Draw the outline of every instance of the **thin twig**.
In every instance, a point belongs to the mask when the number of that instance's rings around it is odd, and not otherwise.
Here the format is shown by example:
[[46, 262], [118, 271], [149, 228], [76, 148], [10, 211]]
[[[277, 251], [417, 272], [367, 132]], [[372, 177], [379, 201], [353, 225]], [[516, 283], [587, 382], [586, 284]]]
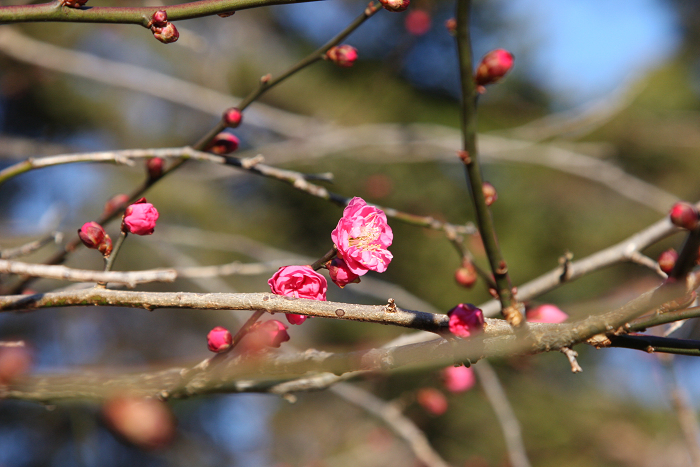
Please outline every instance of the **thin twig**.
[[523, 323], [523, 316], [517, 304], [506, 262], [500, 250], [491, 212], [486, 203], [482, 187], [483, 182], [476, 142], [476, 101], [477, 95], [472, 68], [472, 56], [469, 23], [471, 5], [470, 0], [457, 0], [457, 25], [456, 36], [460, 70], [462, 151], [460, 157], [464, 163], [472, 202], [475, 209], [476, 218], [483, 245], [496, 282], [496, 290], [501, 306], [501, 311], [510, 324], [517, 327]]
[[568, 347], [563, 347], [559, 350], [568, 358], [570, 364], [572, 373], [579, 373], [583, 371], [577, 360], [578, 353], [572, 349]]
[[[0, 250], [0, 259], [10, 260], [17, 257], [26, 256], [52, 242], [57, 244], [62, 241], [63, 235], [61, 232], [52, 232], [51, 234], [47, 235], [42, 238], [14, 248], [9, 248]], [[2, 173], [0, 170], [0, 184], [1, 182], [1, 177]]]
[[174, 269], [160, 269], [126, 272], [109, 272], [68, 268], [64, 266], [35, 264], [5, 260], [0, 260], [0, 273], [24, 275], [25, 276], [80, 282], [110, 282], [122, 284], [133, 287], [141, 283], [156, 282], [172, 282], [179, 276]]
[[695, 411], [695, 409], [689, 401], [686, 393], [681, 386], [676, 375], [673, 363], [673, 359], [663, 359], [662, 363], [669, 395], [672, 405], [676, 413], [692, 463], [695, 467], [700, 466], [700, 429]]
[[159, 10], [167, 10], [168, 21], [173, 21], [197, 18], [257, 7], [275, 5], [306, 2], [311, 0], [201, 0], [193, 2], [163, 7], [104, 7], [74, 8], [63, 6], [60, 1], [42, 4], [35, 4], [4, 6], [0, 7], [0, 22], [5, 23], [34, 22], [44, 21], [55, 22], [76, 22], [138, 24], [149, 28], [154, 13]]
[[450, 467], [432, 447], [424, 433], [394, 404], [386, 402], [367, 391], [348, 383], [337, 383], [329, 389], [345, 400], [362, 408], [384, 422], [389, 428], [406, 442], [420, 462], [429, 467]]
[[530, 463], [523, 443], [520, 425], [508, 399], [504, 389], [491, 365], [486, 361], [482, 361], [477, 364], [472, 366], [477, 374], [478, 380], [482, 386], [485, 394], [495, 412], [503, 433], [511, 465], [514, 467], [530, 467]]

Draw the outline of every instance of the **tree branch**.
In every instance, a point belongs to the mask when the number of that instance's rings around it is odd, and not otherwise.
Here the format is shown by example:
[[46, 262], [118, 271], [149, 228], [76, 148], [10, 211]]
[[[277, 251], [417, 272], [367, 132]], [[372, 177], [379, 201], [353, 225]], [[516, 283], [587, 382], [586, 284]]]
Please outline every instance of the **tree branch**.
[[64, 6], [58, 1], [42, 4], [15, 5], [0, 7], [0, 22], [5, 23], [34, 22], [76, 22], [137, 24], [148, 27], [155, 12], [159, 10], [165, 10], [169, 21], [185, 20], [257, 7], [307, 2], [316, 0], [202, 0], [194, 2], [170, 6], [152, 7], [92, 7], [72, 8]]

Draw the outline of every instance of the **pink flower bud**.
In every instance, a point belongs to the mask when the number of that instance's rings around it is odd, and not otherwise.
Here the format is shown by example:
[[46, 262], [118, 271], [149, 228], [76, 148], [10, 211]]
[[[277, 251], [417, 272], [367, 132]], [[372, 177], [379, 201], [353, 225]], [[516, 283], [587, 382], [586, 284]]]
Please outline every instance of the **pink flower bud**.
[[672, 248], [665, 251], [658, 257], [658, 261], [659, 267], [664, 273], [668, 274], [672, 271], [679, 256], [677, 252]]
[[455, 279], [458, 284], [466, 288], [470, 288], [477, 282], [478, 276], [475, 267], [471, 261], [467, 261], [459, 268], [455, 272]]
[[62, 0], [61, 3], [64, 6], [71, 8], [78, 8], [83, 6], [86, 4], [88, 0]]
[[455, 18], [451, 18], [447, 20], [446, 19], [445, 26], [447, 30], [450, 35], [455, 35], [456, 33], [457, 22]]
[[16, 347], [0, 347], [0, 386], [9, 384], [18, 377], [28, 372], [32, 365], [32, 353], [24, 346], [18, 346]]
[[279, 321], [275, 320], [255, 323], [242, 340], [239, 347], [242, 353], [247, 352], [255, 352], [269, 348], [279, 348], [283, 342], [289, 341], [290, 337], [287, 331], [288, 327]]
[[411, 10], [406, 16], [404, 25], [407, 31], [414, 36], [421, 36], [427, 33], [431, 27], [431, 16], [426, 10]]
[[231, 346], [232, 342], [232, 336], [230, 332], [225, 327], [217, 326], [210, 331], [207, 336], [208, 342], [208, 346], [209, 350], [216, 353], [220, 353], [227, 350]]
[[166, 44], [176, 42], [179, 38], [179, 33], [177, 29], [173, 23], [168, 22], [163, 26], [159, 26], [153, 25], [151, 29], [155, 38], [161, 42]]
[[486, 54], [482, 59], [476, 71], [475, 78], [477, 85], [482, 86], [494, 83], [498, 81], [509, 72], [513, 65], [514, 59], [513, 55], [504, 49], [496, 49]]
[[307, 316], [298, 314], [287, 313], [285, 316], [288, 322], [293, 325], [299, 325], [303, 324], [306, 320], [310, 318], [311, 317]]
[[146, 163], [147, 171], [150, 179], [157, 179], [162, 175], [164, 166], [164, 160], [158, 157], [154, 157], [148, 159]]
[[79, 237], [86, 247], [92, 249], [96, 249], [105, 256], [108, 256], [112, 250], [112, 242], [110, 238], [106, 233], [102, 226], [94, 222], [86, 222], [78, 231]]
[[227, 132], [221, 132], [209, 143], [205, 150], [218, 155], [224, 155], [232, 153], [238, 149], [240, 141], [235, 135]]
[[679, 227], [689, 230], [694, 230], [698, 225], [699, 216], [698, 211], [693, 204], [685, 202], [678, 202], [670, 209], [670, 219], [673, 224]]
[[568, 319], [568, 315], [557, 307], [550, 304], [546, 304], [526, 311], [526, 318], [528, 322], [539, 323], [562, 323]]
[[484, 327], [484, 318], [482, 310], [471, 304], [460, 304], [448, 312], [449, 320], [449, 330], [455, 335], [459, 337], [465, 338], [482, 332]]
[[151, 450], [163, 448], [171, 442], [175, 435], [175, 419], [167, 405], [156, 399], [145, 399], [134, 397], [119, 397], [109, 400], [103, 407], [103, 416], [107, 424], [120, 438], [141, 448]]
[[230, 108], [225, 111], [223, 115], [222, 119], [225, 125], [232, 128], [238, 127], [241, 123], [242, 119], [242, 113], [239, 109], [234, 107], [235, 108]]
[[[268, 281], [272, 293], [292, 297], [326, 301], [327, 282], [324, 276], [317, 273], [309, 266], [286, 266], [279, 269]], [[286, 317], [290, 324], [302, 324], [307, 318], [307, 316], [295, 314], [286, 314]]]
[[416, 398], [418, 403], [428, 412], [433, 415], [438, 416], [446, 412], [448, 407], [448, 402], [443, 393], [436, 389], [432, 388], [422, 388], [417, 393]]
[[350, 283], [360, 283], [360, 276], [352, 272], [348, 267], [344, 260], [336, 257], [326, 265], [332, 281], [341, 288], [343, 288]]
[[142, 198], [126, 208], [122, 223], [122, 231], [139, 235], [149, 235], [153, 234], [159, 214], [155, 207], [151, 204], [146, 202], [146, 198]]
[[401, 12], [407, 9], [410, 3], [410, 0], [380, 0], [380, 2], [385, 9], [392, 12]]
[[103, 216], [109, 216], [114, 212], [118, 210], [127, 204], [129, 200], [129, 196], [125, 194], [117, 194], [108, 200], [105, 205], [104, 210]]
[[333, 47], [326, 52], [326, 57], [331, 61], [339, 66], [344, 67], [351, 67], [358, 58], [357, 50], [353, 47], [349, 45], [345, 44]]
[[498, 198], [496, 190], [494, 186], [488, 182], [484, 182], [482, 186], [482, 190], [484, 195], [486, 205], [491, 206]]
[[167, 26], [167, 12], [164, 10], [158, 10], [153, 14], [152, 19], [152, 26], [160, 27], [164, 27]]
[[461, 366], [456, 367], [451, 366], [444, 369], [442, 372], [443, 381], [446, 389], [451, 392], [456, 393], [467, 391], [475, 385], [476, 380], [473, 369], [469, 367]]

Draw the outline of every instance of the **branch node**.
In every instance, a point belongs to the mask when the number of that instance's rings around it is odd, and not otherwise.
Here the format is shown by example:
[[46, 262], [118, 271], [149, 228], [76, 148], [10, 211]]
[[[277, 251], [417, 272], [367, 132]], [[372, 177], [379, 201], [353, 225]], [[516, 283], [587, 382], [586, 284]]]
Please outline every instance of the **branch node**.
[[385, 312], [389, 312], [392, 313], [397, 311], [397, 307], [393, 298], [389, 298], [388, 301], [387, 305], [385, 305]]
[[565, 354], [569, 361], [571, 368], [572, 373], [579, 373], [583, 371], [583, 370], [577, 361], [578, 353], [570, 348], [568, 347], [563, 347], [559, 350], [564, 354]]

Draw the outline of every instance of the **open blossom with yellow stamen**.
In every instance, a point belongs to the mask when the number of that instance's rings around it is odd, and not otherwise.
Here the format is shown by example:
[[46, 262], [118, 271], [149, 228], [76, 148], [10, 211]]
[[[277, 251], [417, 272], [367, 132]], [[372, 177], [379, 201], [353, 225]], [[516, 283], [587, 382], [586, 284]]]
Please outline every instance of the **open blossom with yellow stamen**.
[[345, 209], [342, 217], [337, 226], [332, 232], [331, 237], [338, 250], [338, 256], [342, 258], [347, 265], [348, 269], [359, 276], [363, 275], [369, 270], [384, 272], [394, 256], [386, 249], [392, 244], [393, 234], [391, 229], [388, 225], [385, 213], [376, 207], [370, 206], [361, 198], [355, 196]]

